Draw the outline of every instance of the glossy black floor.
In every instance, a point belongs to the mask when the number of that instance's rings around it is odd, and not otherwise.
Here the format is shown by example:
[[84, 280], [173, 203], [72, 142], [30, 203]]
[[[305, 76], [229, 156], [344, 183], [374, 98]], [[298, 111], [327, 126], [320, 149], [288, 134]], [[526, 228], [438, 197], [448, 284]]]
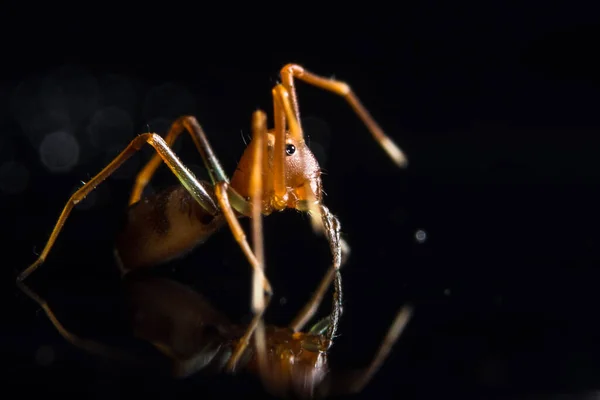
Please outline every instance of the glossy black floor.
[[[328, 25], [329, 16], [298, 16], [299, 31], [276, 35], [269, 26], [229, 21], [215, 28], [184, 25], [166, 34], [167, 20], [155, 32], [113, 27], [121, 23], [65, 23], [28, 41], [29, 51], [15, 57], [25, 42], [5, 50], [5, 71], [0, 83], [0, 172], [6, 304], [1, 340], [4, 387], [16, 396], [61, 394], [81, 398], [199, 398], [265, 395], [258, 380], [250, 376], [196, 376], [181, 382], [161, 375], [160, 363], [137, 370], [87, 354], [63, 341], [38, 306], [14, 287], [14, 276], [36, 258], [69, 195], [105, 165], [135, 134], [150, 130], [163, 133], [170, 119], [187, 112], [197, 116], [227, 171], [232, 173], [249, 134], [251, 112], [260, 107], [272, 115], [271, 90], [284, 63], [296, 62], [317, 73], [348, 81], [384, 129], [408, 153], [409, 169], [396, 169], [342, 99], [298, 83], [301, 111], [311, 145], [324, 167], [325, 202], [339, 217], [353, 253], [344, 271], [345, 309], [339, 335], [331, 353], [332, 368], [359, 367], [368, 362], [398, 308], [408, 301], [415, 305], [414, 318], [379, 373], [359, 398], [437, 398], [442, 395], [481, 398], [553, 398], [562, 394], [588, 398], [600, 387], [600, 353], [597, 322], [599, 254], [598, 207], [600, 195], [598, 63], [592, 55], [597, 32], [590, 15], [580, 10], [543, 7], [476, 6], [465, 1], [446, 6], [431, 2], [400, 5], [398, 11], [375, 10], [372, 17], [349, 10], [354, 22]], [[121, 305], [121, 282], [112, 255], [112, 242], [123, 216], [134, 174], [151, 153], [146, 148], [74, 212], [47, 263], [27, 282], [51, 303], [64, 324], [79, 335], [126, 347], [131, 346]], [[267, 269], [276, 293], [266, 318], [268, 323], [285, 325], [304, 302], [330, 261], [325, 240], [313, 236], [307, 218], [289, 211], [265, 218]], [[159, 272], [197, 288], [234, 321], [248, 321], [249, 268], [229, 232], [224, 229], [191, 254], [164, 267]], [[202, 176], [201, 162], [188, 136], [175, 149]], [[162, 167], [152, 188], [157, 191], [177, 181]], [[320, 315], [330, 309], [328, 299]]]

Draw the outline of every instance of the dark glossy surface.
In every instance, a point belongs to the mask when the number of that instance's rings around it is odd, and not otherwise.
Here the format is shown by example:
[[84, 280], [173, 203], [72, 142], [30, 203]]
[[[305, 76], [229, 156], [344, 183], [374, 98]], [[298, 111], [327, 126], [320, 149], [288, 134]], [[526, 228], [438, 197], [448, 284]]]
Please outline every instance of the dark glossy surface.
[[[28, 39], [10, 41], [22, 32], [3, 24], [7, 40], [0, 89], [0, 168], [5, 290], [1, 345], [4, 389], [49, 397], [59, 393], [72, 398], [209, 398], [265, 394], [259, 381], [251, 377], [196, 377], [180, 382], [163, 377], [158, 369], [133, 370], [83, 354], [59, 337], [36, 305], [14, 288], [13, 277], [36, 258], [69, 195], [100, 168], [136, 134], [151, 129], [163, 133], [169, 120], [187, 112], [196, 115], [230, 177], [250, 129], [250, 115], [258, 106], [272, 116], [271, 89], [283, 64], [296, 61], [314, 72], [346, 80], [387, 133], [405, 150], [410, 162], [406, 172], [395, 168], [341, 98], [297, 83], [300, 107], [314, 152], [322, 163], [326, 205], [339, 217], [352, 254], [344, 272], [345, 311], [330, 362], [357, 367], [368, 361], [396, 311], [408, 299], [415, 305], [414, 319], [378, 375], [358, 398], [551, 398], [563, 392], [578, 397], [592, 396], [600, 386], [600, 356], [598, 323], [600, 160], [598, 74], [593, 11], [533, 4], [516, 7], [429, 1], [398, 5], [398, 11], [347, 9], [352, 22], [331, 15], [290, 17], [301, 32], [273, 36], [273, 26], [227, 22], [220, 31], [193, 24], [167, 29], [177, 19], [132, 17], [122, 29], [91, 21], [85, 24], [54, 20]], [[127, 323], [120, 309], [119, 271], [112, 257], [112, 241], [123, 217], [134, 173], [151, 154], [147, 149], [73, 214], [47, 262], [27, 281], [49, 300], [65, 324], [82, 335], [125, 346], [138, 346], [123, 339]], [[292, 211], [265, 218], [267, 272], [276, 293], [266, 320], [277, 325], [291, 321], [329, 264], [326, 240], [313, 237], [308, 219]], [[198, 250], [158, 271], [194, 285], [233, 320], [248, 322], [250, 275], [244, 258], [227, 230], [222, 230]], [[51, 172], [40, 160], [42, 132], [72, 131], [80, 144], [79, 161], [67, 172]], [[45, 161], [69, 163], [74, 143], [60, 134], [44, 146]], [[185, 162], [202, 166], [189, 137], [175, 147]], [[166, 187], [176, 181], [162, 166], [153, 188]], [[66, 62], [80, 69], [55, 70]], [[427, 233], [424, 243], [417, 239], [419, 229]], [[177, 58], [183, 48], [195, 56]], [[57, 90], [56, 82], [71, 82]], [[51, 81], [38, 79], [52, 72]]]

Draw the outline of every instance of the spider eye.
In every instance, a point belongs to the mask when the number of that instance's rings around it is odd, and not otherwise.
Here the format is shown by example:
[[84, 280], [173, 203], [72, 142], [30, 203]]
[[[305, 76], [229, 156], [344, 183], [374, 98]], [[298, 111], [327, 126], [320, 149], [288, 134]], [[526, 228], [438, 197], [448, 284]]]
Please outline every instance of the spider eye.
[[296, 149], [296, 147], [292, 144], [286, 144], [286, 154], [289, 156], [293, 155], [295, 153]]

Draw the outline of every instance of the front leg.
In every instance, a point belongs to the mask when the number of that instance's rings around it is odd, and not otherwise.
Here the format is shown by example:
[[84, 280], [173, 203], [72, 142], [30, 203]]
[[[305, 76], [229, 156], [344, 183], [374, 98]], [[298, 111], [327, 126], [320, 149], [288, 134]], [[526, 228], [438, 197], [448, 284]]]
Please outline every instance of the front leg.
[[262, 225], [263, 197], [263, 162], [266, 152], [267, 139], [266, 116], [263, 111], [257, 111], [253, 114], [252, 125], [253, 137], [252, 141], [253, 145], [252, 163], [249, 186], [249, 192], [252, 208], [252, 231], [254, 251], [253, 253], [245, 238], [243, 231], [228, 202], [227, 184], [223, 182], [218, 183], [216, 187], [217, 197], [234, 236], [246, 254], [251, 263], [255, 263], [252, 296], [252, 309], [254, 316], [245, 333], [238, 343], [227, 365], [227, 370], [234, 371], [254, 332], [256, 332], [255, 338], [259, 367], [262, 372], [266, 366], [266, 342], [262, 318], [265, 310], [271, 298], [270, 286], [267, 291], [267, 295], [263, 297], [262, 283], [264, 279], [264, 245]]
[[367, 127], [375, 139], [379, 144], [399, 167], [406, 167], [408, 162], [404, 152], [387, 136], [368, 111], [363, 105], [347, 83], [319, 76], [308, 71], [299, 65], [295, 64], [288, 64], [282, 68], [280, 73], [283, 84], [289, 92], [296, 116], [296, 120], [300, 121], [299, 107], [294, 82], [294, 78], [299, 79], [309, 84], [334, 93], [344, 97], [359, 117]]

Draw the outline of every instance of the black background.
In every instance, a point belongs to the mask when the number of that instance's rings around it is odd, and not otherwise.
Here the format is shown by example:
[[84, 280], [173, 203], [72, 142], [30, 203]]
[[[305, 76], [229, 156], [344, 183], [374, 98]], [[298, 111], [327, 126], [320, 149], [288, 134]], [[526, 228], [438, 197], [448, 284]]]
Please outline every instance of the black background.
[[[271, 90], [283, 65], [295, 61], [313, 72], [348, 81], [382, 127], [408, 154], [409, 169], [396, 169], [341, 98], [298, 83], [299, 101], [307, 133], [324, 169], [325, 202], [338, 217], [353, 253], [344, 271], [345, 315], [330, 361], [336, 366], [357, 367], [369, 361], [396, 310], [408, 300], [415, 305], [415, 316], [379, 374], [360, 396], [383, 398], [477, 397], [548, 398], [562, 394], [591, 397], [599, 386], [600, 356], [597, 325], [599, 168], [597, 27], [595, 10], [530, 2], [516, 6], [488, 3], [419, 1], [392, 5], [350, 4], [329, 10], [296, 4], [293, 9], [247, 5], [163, 4], [157, 9], [145, 3], [132, 15], [123, 4], [86, 3], [70, 6], [5, 13], [0, 88], [0, 168], [6, 316], [2, 325], [3, 380], [7, 396], [68, 394], [78, 398], [175, 397], [190, 398], [265, 394], [258, 381], [250, 377], [196, 377], [177, 382], [151, 372], [133, 371], [83, 353], [61, 339], [38, 306], [14, 287], [14, 275], [35, 259], [69, 195], [98, 171], [138, 132], [164, 132], [168, 120], [187, 112], [197, 116], [227, 171], [231, 174], [248, 138], [252, 111], [260, 107], [272, 115]], [[81, 336], [118, 343], [124, 331], [119, 313], [119, 275], [112, 257], [112, 241], [124, 212], [134, 174], [152, 152], [146, 149], [72, 214], [50, 258], [28, 282], [48, 300], [65, 325]], [[329, 257], [324, 240], [313, 236], [307, 218], [291, 211], [265, 218], [267, 269], [276, 293], [266, 321], [283, 326], [306, 299], [327, 266]], [[248, 318], [249, 276], [247, 264], [227, 229], [221, 231], [195, 252], [166, 268], [183, 282], [196, 284], [223, 311], [240, 322]], [[52, 173], [40, 159], [41, 138], [57, 130], [74, 134], [80, 147], [76, 164], [66, 171]], [[119, 107], [130, 123], [117, 134], [107, 127], [95, 149], [88, 135], [94, 115], [110, 106]], [[202, 176], [201, 162], [188, 136], [175, 149]], [[156, 190], [177, 182], [163, 167], [152, 187]], [[428, 234], [423, 244], [415, 239], [418, 229]], [[54, 151], [49, 158], [68, 163]]]

